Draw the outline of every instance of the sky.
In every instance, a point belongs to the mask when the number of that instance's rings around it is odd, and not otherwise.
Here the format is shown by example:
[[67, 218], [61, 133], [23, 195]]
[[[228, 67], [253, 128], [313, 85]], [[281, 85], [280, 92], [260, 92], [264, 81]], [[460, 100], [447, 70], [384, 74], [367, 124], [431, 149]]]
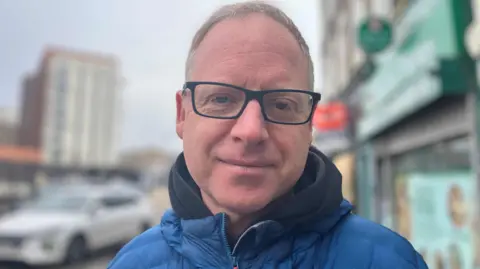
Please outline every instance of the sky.
[[[184, 65], [191, 40], [196, 30], [214, 10], [223, 4], [238, 2], [230, 0], [135, 0], [86, 0], [76, 1], [54, 0], [0, 0], [0, 107], [18, 107], [21, 79], [23, 75], [36, 69], [42, 52], [47, 45], [64, 46], [78, 50], [114, 54], [121, 62], [122, 75], [127, 80], [123, 93], [123, 112], [121, 142], [119, 146], [122, 150], [142, 147], [160, 147], [172, 153], [181, 151], [182, 145], [175, 132], [175, 92], [179, 90], [184, 80]], [[319, 47], [320, 36], [318, 0], [272, 0], [271, 2], [283, 9], [294, 21], [302, 32], [310, 47], [316, 70], [319, 75]], [[318, 75], [315, 82], [320, 86]]]

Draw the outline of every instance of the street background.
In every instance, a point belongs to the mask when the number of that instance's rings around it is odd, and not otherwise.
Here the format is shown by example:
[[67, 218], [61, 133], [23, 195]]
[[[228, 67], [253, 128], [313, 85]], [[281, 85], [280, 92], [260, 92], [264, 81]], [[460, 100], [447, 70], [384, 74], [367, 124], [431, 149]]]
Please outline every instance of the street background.
[[[184, 66], [191, 39], [199, 26], [214, 9], [233, 0], [192, 1], [118, 0], [68, 2], [61, 0], [0, 0], [0, 120], [0, 260], [15, 260], [15, 263], [0, 263], [0, 268], [28, 268], [21, 262], [27, 259], [40, 261], [56, 257], [56, 251], [67, 248], [72, 259], [85, 247], [71, 238], [84, 239], [83, 233], [99, 231], [100, 223], [112, 230], [126, 229], [132, 219], [139, 221], [129, 228], [137, 229], [158, 224], [163, 213], [169, 206], [167, 187], [167, 172], [183, 146], [175, 133], [175, 93], [184, 82]], [[316, 109], [313, 121], [315, 145], [333, 160], [343, 175], [343, 194], [354, 206], [357, 214], [384, 225], [409, 239], [433, 269], [480, 269], [480, 244], [479, 183], [480, 99], [478, 95], [480, 75], [480, 0], [282, 0], [268, 2], [280, 7], [295, 21], [310, 46], [315, 68], [315, 91], [322, 93], [322, 100]], [[56, 187], [75, 186], [84, 184], [95, 189], [115, 184], [138, 190], [131, 203], [112, 191], [102, 210], [88, 206], [88, 193], [81, 192], [82, 203], [67, 205]], [[102, 240], [102, 248], [71, 266], [59, 266], [50, 269], [82, 268], [87, 269], [105, 268], [120, 246], [115, 244], [123, 233], [112, 234]], [[52, 209], [68, 212], [69, 220], [64, 216], [53, 222]], [[27, 255], [18, 255], [27, 244], [36, 250]], [[54, 236], [52, 230], [61, 231], [66, 237]], [[147, 206], [151, 222], [145, 223]], [[28, 205], [30, 210], [27, 218], [23, 209]]]

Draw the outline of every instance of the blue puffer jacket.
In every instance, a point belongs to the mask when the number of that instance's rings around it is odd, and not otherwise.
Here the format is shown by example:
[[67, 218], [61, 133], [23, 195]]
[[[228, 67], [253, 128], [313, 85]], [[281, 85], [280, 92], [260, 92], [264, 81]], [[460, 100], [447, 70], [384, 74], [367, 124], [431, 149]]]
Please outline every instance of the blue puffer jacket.
[[[336, 201], [338, 194], [338, 184], [328, 184], [327, 181], [340, 179], [337, 169], [319, 152], [312, 150], [303, 178], [303, 186], [296, 187], [285, 201], [276, 205], [261, 219], [243, 233], [234, 246], [230, 246], [227, 240], [226, 229], [227, 218], [226, 214], [208, 215], [208, 210], [202, 207], [194, 184], [183, 169], [177, 174], [179, 167], [185, 168], [181, 155], [172, 170], [169, 190], [173, 209], [165, 213], [160, 224], [144, 233], [125, 246], [110, 263], [108, 269], [153, 269], [236, 268], [243, 269], [270, 268], [283, 269], [298, 268], [302, 269], [317, 268], [364, 269], [369, 268], [384, 269], [424, 269], [428, 268], [422, 258], [406, 239], [386, 228], [357, 216], [351, 213], [352, 206], [345, 200]], [[306, 181], [305, 177], [312, 179], [312, 174], [307, 171], [315, 172], [314, 180]], [[179, 182], [184, 182], [182, 187], [177, 186]]]

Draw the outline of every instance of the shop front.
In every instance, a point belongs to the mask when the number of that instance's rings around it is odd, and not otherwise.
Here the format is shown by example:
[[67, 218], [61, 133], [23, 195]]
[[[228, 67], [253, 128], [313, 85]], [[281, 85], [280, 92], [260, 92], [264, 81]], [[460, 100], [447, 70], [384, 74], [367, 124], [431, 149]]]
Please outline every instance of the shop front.
[[437, 142], [396, 155], [380, 158], [380, 168], [384, 175], [389, 177], [387, 181], [382, 181], [378, 188], [382, 189], [380, 200], [385, 207], [380, 209], [381, 222], [398, 232], [411, 241], [418, 251], [422, 253], [430, 268], [472, 268], [479, 261], [475, 254], [476, 250], [475, 233], [478, 228], [478, 223], [475, 219], [476, 191], [476, 179], [475, 174], [472, 170], [470, 160], [471, 136], [464, 135], [437, 141]]
[[330, 102], [325, 104], [319, 104], [316, 108], [313, 118], [314, 134], [313, 132], [314, 139], [313, 144], [327, 156], [332, 157], [339, 153], [341, 153], [351, 148], [353, 139], [348, 106], [341, 102]]
[[343, 196], [355, 206], [356, 202], [356, 192], [355, 155], [352, 148], [353, 142], [353, 135], [352, 124], [349, 109], [345, 103], [338, 101], [333, 101], [325, 104], [319, 104], [315, 111], [313, 120], [314, 130], [314, 145], [332, 160], [342, 175], [342, 190]]
[[333, 162], [342, 174], [342, 191], [343, 197], [349, 201], [356, 208], [356, 195], [357, 197], [356, 188], [355, 165], [355, 157], [354, 152], [348, 151], [337, 155], [333, 158]]
[[475, 232], [478, 228], [475, 211], [477, 183], [472, 156], [476, 154], [477, 129], [473, 125], [478, 108], [471, 105], [471, 92], [476, 90], [475, 68], [463, 45], [463, 34], [471, 19], [469, 2], [452, 0], [418, 0], [412, 2], [394, 26], [395, 39], [389, 50], [375, 58], [378, 71], [358, 90], [362, 114], [356, 125], [358, 212], [393, 229], [408, 238], [417, 249], [421, 251], [430, 268], [475, 268], [477, 247]]

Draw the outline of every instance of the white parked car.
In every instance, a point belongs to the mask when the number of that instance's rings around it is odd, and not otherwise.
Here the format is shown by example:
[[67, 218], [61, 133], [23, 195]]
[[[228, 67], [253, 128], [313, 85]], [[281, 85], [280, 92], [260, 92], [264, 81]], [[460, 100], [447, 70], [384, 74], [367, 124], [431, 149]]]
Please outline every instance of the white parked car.
[[125, 186], [117, 185], [113, 186], [107, 185], [105, 186], [77, 186], [52, 188], [54, 193], [45, 192], [13, 212], [0, 218], [0, 261], [9, 261], [22, 262], [32, 266], [47, 265], [76, 262], [84, 258], [87, 254], [103, 248], [127, 242], [140, 233], [151, 227], [158, 220], [147, 197], [140, 192]]

